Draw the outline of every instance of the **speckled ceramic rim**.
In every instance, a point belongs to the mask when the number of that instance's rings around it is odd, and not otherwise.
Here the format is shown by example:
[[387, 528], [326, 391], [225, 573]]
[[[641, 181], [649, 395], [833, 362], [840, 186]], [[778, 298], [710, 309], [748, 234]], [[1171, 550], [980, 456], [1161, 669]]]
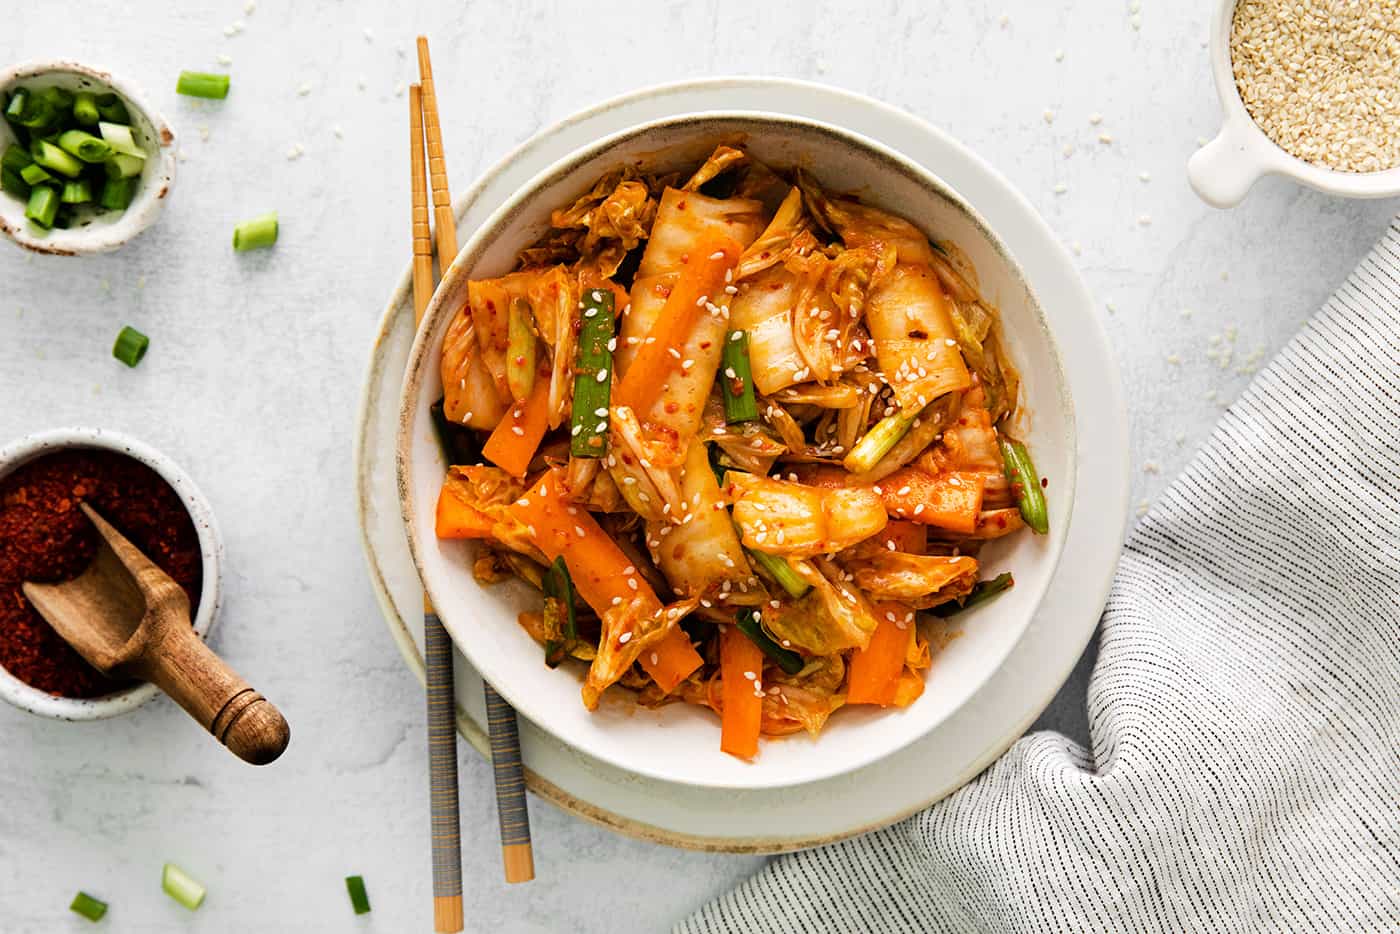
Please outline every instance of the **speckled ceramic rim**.
[[[566, 156], [538, 173], [500, 206], [470, 236], [444, 275], [425, 313], [409, 358], [400, 410], [397, 452], [400, 505], [412, 555], [425, 589], [449, 631], [460, 630], [462, 616], [452, 617], [453, 603], [436, 587], [433, 573], [426, 573], [414, 520], [418, 508], [411, 490], [412, 454], [418, 398], [436, 336], [459, 306], [465, 281], [491, 239], [543, 190], [622, 144], [646, 133], [713, 123], [715, 138], [734, 132], [736, 123], [756, 137], [774, 126], [835, 141], [839, 145], [855, 149], [885, 169], [918, 183], [961, 213], [997, 253], [1014, 283], [1021, 289], [1052, 363], [1066, 430], [1070, 472], [1077, 472], [1074, 410], [1060, 352], [1041, 305], [1019, 263], [979, 213], [947, 183], [915, 161], [866, 136], [815, 119], [771, 112], [717, 110], [682, 114], [646, 121], [609, 135]], [[729, 784], [723, 780], [656, 773], [597, 748], [576, 746], [580, 751], [626, 771], [662, 781], [680, 782], [708, 788], [756, 789], [793, 786], [827, 779], [856, 770], [894, 753], [932, 731], [972, 697], [1006, 659], [1029, 624], [1059, 565], [1068, 529], [1065, 523], [1056, 523], [1050, 536], [1049, 570], [1023, 615], [1011, 621], [1017, 637], [1006, 641], [978, 681], [969, 681], [943, 716], [920, 724], [920, 729], [907, 731], [898, 741], [871, 748], [865, 755], [829, 758], [794, 781], [755, 775], [743, 784]], [[496, 680], [491, 684], [526, 717], [530, 715], [520, 686]], [[568, 744], [572, 740], [544, 717], [531, 716], [536, 725]], [[485, 660], [475, 657], [472, 643], [457, 645], [480, 673]], [[1067, 510], [1073, 511], [1072, 489]]]
[[[192, 623], [197, 634], [206, 639], [218, 617], [221, 589], [222, 540], [211, 507], [192, 479], [168, 457], [138, 440], [111, 430], [75, 427], [58, 429], [27, 435], [0, 450], [0, 478], [40, 456], [67, 449], [97, 449], [114, 451], [131, 457], [154, 469], [178, 494], [194, 522], [201, 549], [203, 569], [199, 608]], [[57, 697], [30, 686], [0, 667], [0, 696], [13, 705], [34, 714], [58, 720], [85, 721], [105, 719], [127, 713], [155, 697], [160, 689], [147, 682], [112, 694], [87, 699]]]
[[1188, 179], [1204, 200], [1217, 207], [1228, 207], [1239, 202], [1258, 178], [1265, 174], [1278, 174], [1325, 193], [1351, 198], [1379, 198], [1400, 195], [1400, 167], [1367, 173], [1343, 172], [1305, 161], [1289, 153], [1267, 136], [1250, 115], [1239, 93], [1233, 70], [1230, 43], [1232, 24], [1238, 0], [1218, 0], [1211, 36], [1212, 73], [1224, 115], [1221, 129], [1217, 136], [1194, 154], [1188, 162]]
[[[160, 150], [148, 158], [136, 196], [120, 218], [112, 222], [62, 230], [57, 228], [40, 237], [32, 233], [24, 216], [25, 203], [7, 193], [0, 192], [0, 230], [23, 248], [42, 254], [70, 256], [107, 252], [116, 249], [142, 232], [158, 218], [173, 186], [176, 173], [176, 137], [172, 127], [144, 98], [134, 86], [115, 77], [109, 71], [71, 61], [56, 60], [33, 62], [10, 67], [0, 72], [0, 92], [20, 82], [64, 74], [92, 82], [119, 95], [133, 113], [133, 118], [148, 123], [151, 138], [159, 142]], [[10, 141], [8, 126], [0, 126], [0, 149]]]

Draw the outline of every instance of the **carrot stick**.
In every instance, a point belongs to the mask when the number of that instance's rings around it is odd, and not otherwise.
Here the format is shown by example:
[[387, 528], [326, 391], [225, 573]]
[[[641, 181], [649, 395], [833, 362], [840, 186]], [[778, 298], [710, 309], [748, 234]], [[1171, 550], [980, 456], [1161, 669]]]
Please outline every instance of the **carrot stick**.
[[736, 627], [727, 626], [722, 629], [720, 637], [720, 658], [722, 693], [722, 720], [721, 751], [743, 759], [751, 759], [756, 756], [762, 716], [762, 668], [764, 656], [762, 650]]
[[649, 407], [646, 403], [661, 392], [670, 375], [681, 367], [680, 351], [700, 316], [709, 313], [705, 306], [706, 302], [717, 304], [726, 283], [725, 277], [735, 266], [742, 249], [737, 242], [723, 235], [709, 235], [701, 238], [694, 253], [690, 255], [647, 338], [629, 366], [621, 383], [614, 388], [613, 404], [628, 405], [640, 413]]
[[538, 381], [530, 397], [524, 402], [513, 405], [502, 418], [482, 449], [483, 456], [516, 477], [523, 477], [547, 429], [549, 385], [546, 381]]
[[882, 547], [889, 548], [893, 544], [892, 550], [908, 554], [921, 555], [927, 551], [927, 528], [923, 525], [909, 521], [896, 520], [888, 522], [876, 539]]
[[470, 539], [490, 537], [493, 523], [490, 517], [461, 499], [453, 490], [452, 485], [449, 481], [444, 483], [437, 502], [435, 516], [435, 532], [438, 539]]
[[951, 472], [935, 475], [917, 468], [905, 468], [886, 477], [878, 484], [884, 505], [891, 516], [966, 534], [974, 532], [981, 508], [986, 475], [969, 472]]
[[[568, 503], [562, 470], [551, 470], [522, 498], [507, 510], [528, 528], [536, 545], [551, 560], [562, 555], [578, 594], [601, 616], [614, 606], [614, 598], [620, 604], [639, 599], [643, 612], [654, 615], [662, 606], [651, 586], [635, 572], [626, 573], [632, 562], [585, 509]], [[671, 691], [703, 662], [681, 627], [674, 625], [663, 640], [642, 653], [639, 662], [665, 693]], [[637, 590], [632, 590], [628, 580], [637, 582]]]
[[851, 704], [874, 704], [888, 706], [895, 702], [896, 693], [909, 645], [910, 630], [914, 625], [914, 614], [906, 604], [890, 601], [881, 601], [873, 605], [878, 624], [867, 647], [852, 654], [849, 667], [847, 702]]

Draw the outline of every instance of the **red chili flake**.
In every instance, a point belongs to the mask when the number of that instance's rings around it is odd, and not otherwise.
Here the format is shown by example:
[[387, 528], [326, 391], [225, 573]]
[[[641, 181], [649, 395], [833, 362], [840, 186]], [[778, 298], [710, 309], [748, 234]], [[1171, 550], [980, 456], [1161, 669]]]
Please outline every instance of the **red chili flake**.
[[195, 612], [202, 581], [202, 557], [196, 530], [178, 495], [152, 468], [117, 452], [84, 449], [64, 451], [42, 456], [0, 479], [0, 667], [38, 689], [60, 696], [94, 697], [127, 687], [92, 669], [36, 612], [20, 590], [23, 580], [50, 582], [71, 579], [86, 569], [96, 551], [97, 533], [76, 505], [86, 500], [184, 589]]
[[1043, 477], [1040, 482], [1043, 489], [1048, 487], [1048, 477]]

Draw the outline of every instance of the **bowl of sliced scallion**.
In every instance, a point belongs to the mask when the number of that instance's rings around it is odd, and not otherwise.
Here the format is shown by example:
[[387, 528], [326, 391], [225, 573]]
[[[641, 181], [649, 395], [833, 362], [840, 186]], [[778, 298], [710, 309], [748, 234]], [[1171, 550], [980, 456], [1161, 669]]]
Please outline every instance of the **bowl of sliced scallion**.
[[28, 63], [0, 71], [0, 231], [28, 250], [57, 255], [79, 255], [113, 250], [139, 234], [157, 218], [175, 178], [175, 136], [172, 127], [128, 85], [103, 70], [67, 61]]

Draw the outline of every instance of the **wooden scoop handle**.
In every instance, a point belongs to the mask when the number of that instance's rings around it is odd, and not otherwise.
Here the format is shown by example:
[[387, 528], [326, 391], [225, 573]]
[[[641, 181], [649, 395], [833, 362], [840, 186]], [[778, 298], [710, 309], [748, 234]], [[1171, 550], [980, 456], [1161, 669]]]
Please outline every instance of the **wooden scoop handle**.
[[145, 653], [142, 676], [157, 685], [239, 758], [254, 765], [268, 764], [277, 759], [288, 745], [290, 734], [289, 724], [275, 706], [252, 688], [196, 635], [186, 622], [183, 626], [166, 628], [166, 637]]

